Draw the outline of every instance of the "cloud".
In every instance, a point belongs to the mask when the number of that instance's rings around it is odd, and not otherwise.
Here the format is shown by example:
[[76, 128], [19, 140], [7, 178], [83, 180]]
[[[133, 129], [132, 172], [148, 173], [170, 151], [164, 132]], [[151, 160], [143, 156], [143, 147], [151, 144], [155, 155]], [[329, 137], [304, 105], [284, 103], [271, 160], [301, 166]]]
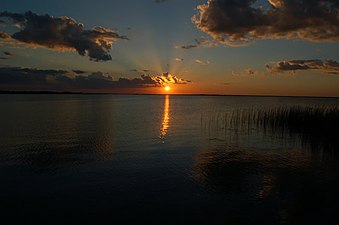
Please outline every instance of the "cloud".
[[0, 39], [9, 40], [11, 39], [11, 36], [8, 34], [4, 32], [1, 32], [0, 30]]
[[198, 46], [201, 47], [214, 47], [218, 46], [218, 44], [215, 40], [211, 40], [207, 38], [203, 37], [200, 38], [195, 40]]
[[163, 3], [167, 1], [168, 0], [154, 0], [155, 3]]
[[18, 24], [20, 30], [11, 35], [0, 31], [0, 38], [5, 39], [13, 39], [30, 46], [39, 46], [56, 50], [74, 50], [83, 56], [87, 55], [91, 60], [98, 61], [106, 61], [111, 60], [110, 50], [112, 49], [112, 44], [119, 39], [128, 39], [127, 37], [121, 36], [117, 33], [109, 29], [99, 26], [95, 27], [91, 30], [85, 30], [84, 25], [69, 17], [64, 16], [62, 17], [54, 17], [47, 15], [38, 15], [29, 11], [23, 14], [4, 12], [0, 12], [0, 17], [7, 18], [7, 25]]
[[133, 72], [146, 73], [147, 73], [151, 71], [148, 69], [132, 69], [129, 71]]
[[249, 75], [253, 75], [256, 73], [250, 68], [246, 69], [245, 68], [245, 73]]
[[196, 44], [192, 44], [188, 45], [176, 45], [175, 48], [178, 49], [185, 49], [185, 50], [194, 48], [198, 48], [198, 45]]
[[180, 49], [188, 50], [189, 49], [203, 47], [214, 47], [218, 46], [218, 44], [215, 40], [211, 40], [207, 38], [203, 37], [202, 37], [198, 39], [193, 40], [195, 41], [195, 44], [183, 45], [176, 45], [175, 48]]
[[206, 60], [208, 61], [203, 61], [199, 59], [196, 59], [195, 62], [196, 63], [203, 66], [206, 66], [210, 64], [210, 61]]
[[257, 0], [209, 0], [207, 4], [197, 5], [198, 14], [193, 16], [192, 20], [201, 31], [205, 32], [221, 43], [232, 46], [244, 45], [253, 40], [258, 39], [271, 39], [286, 38], [284, 39], [298, 38], [310, 41], [339, 41], [339, 2], [336, 0], [269, 0], [270, 8], [259, 7], [255, 7]]
[[85, 74], [87, 72], [80, 70], [72, 70], [74, 73], [79, 74]]
[[232, 76], [240, 76], [240, 73], [236, 72], [238, 71], [233, 71], [233, 69], [231, 72]]
[[114, 80], [113, 75], [100, 72], [95, 72], [91, 73], [83, 72], [78, 73], [61, 70], [44, 70], [28, 68], [10, 67], [2, 67], [0, 70], [0, 88], [6, 88], [36, 90], [42, 89], [45, 90], [65, 90], [106, 89], [129, 88], [133, 88], [144, 87], [148, 85], [155, 85], [155, 83], [145, 75], [140, 77], [131, 79], [123, 78], [119, 78], [118, 80]]
[[272, 73], [285, 72], [290, 72], [301, 71], [312, 70], [317, 71], [322, 73], [333, 74], [339, 74], [339, 62], [332, 60], [327, 60], [323, 61], [318, 59], [312, 59], [310, 60], [294, 60], [284, 61], [278, 62], [273, 65], [266, 65], [267, 70]]
[[284, 5], [284, 1], [282, 0], [268, 0], [271, 5], [276, 8], [281, 7]]
[[191, 83], [191, 81], [183, 79], [169, 73], [164, 73], [160, 76], [151, 77], [153, 78], [151, 79], [159, 85], [164, 86], [170, 84], [184, 84]]
[[178, 62], [183, 62], [185, 60], [182, 58], [178, 57], [177, 56], [174, 60]]
[[31, 68], [9, 67], [0, 67], [0, 89], [15, 90], [58, 90], [62, 91], [77, 90], [105, 90], [111, 91], [119, 89], [158, 87], [168, 84], [186, 84], [191, 82], [170, 74], [165, 73], [160, 76], [141, 75], [140, 77], [132, 78], [124, 78], [122, 77], [115, 79], [113, 75], [108, 73], [96, 72], [91, 73], [79, 70], [72, 71], [58, 70], [44, 70]]
[[4, 56], [0, 56], [0, 60], [5, 60], [9, 59], [9, 57], [13, 55], [12, 53], [5, 51], [2, 52]]

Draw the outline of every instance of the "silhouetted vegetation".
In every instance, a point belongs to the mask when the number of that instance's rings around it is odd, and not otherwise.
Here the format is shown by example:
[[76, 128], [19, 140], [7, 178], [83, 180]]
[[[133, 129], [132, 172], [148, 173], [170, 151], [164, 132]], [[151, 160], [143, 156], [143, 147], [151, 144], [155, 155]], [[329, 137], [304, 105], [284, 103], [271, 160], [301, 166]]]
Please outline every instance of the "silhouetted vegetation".
[[265, 108], [239, 108], [228, 112], [215, 114], [215, 116], [209, 117], [207, 122], [202, 120], [202, 126], [211, 130], [215, 129], [230, 133], [245, 132], [252, 134], [256, 132], [262, 132], [265, 134], [276, 135], [282, 137], [299, 137], [304, 144], [310, 144], [312, 148], [322, 147], [325, 149], [339, 148], [339, 134], [338, 130], [339, 124], [339, 106], [281, 106], [281, 107]]
[[[338, 165], [339, 141], [339, 106], [314, 106], [291, 105], [275, 107], [247, 107], [217, 111], [206, 117], [202, 116], [202, 127], [210, 132], [211, 137], [220, 137], [224, 131], [225, 135], [225, 141], [207, 148], [197, 154], [193, 168], [194, 179], [203, 184], [211, 191], [233, 197], [239, 195], [252, 199], [260, 199], [260, 203], [255, 206], [256, 214], [264, 211], [274, 218], [279, 218], [281, 224], [318, 224], [327, 223], [331, 225], [331, 221], [338, 221], [338, 201], [339, 195], [337, 191], [339, 187]], [[264, 142], [276, 139], [291, 145], [278, 145], [276, 150]], [[253, 220], [253, 224], [273, 224], [274, 222], [263, 221], [258, 217]], [[247, 147], [245, 138], [256, 140]], [[259, 147], [255, 145], [259, 139]], [[226, 139], [230, 136], [230, 140]]]
[[330, 106], [310, 107], [305, 107], [296, 106], [292, 107], [272, 109], [268, 111], [259, 112], [257, 124], [264, 129], [271, 129], [271, 132], [280, 132], [283, 134], [288, 134], [291, 136], [296, 136], [300, 137], [304, 144], [310, 144], [312, 149], [317, 149], [321, 147], [325, 150], [333, 150], [339, 146], [339, 133], [337, 130], [339, 126], [339, 107], [335, 106], [329, 107]]
[[339, 107], [335, 106], [331, 107], [305, 107], [295, 106], [293, 107], [281, 107], [273, 109], [267, 110], [259, 110], [257, 113], [257, 121], [255, 121], [259, 126], [265, 129], [269, 128], [274, 129], [283, 130], [287, 130], [291, 132], [309, 134], [317, 134], [322, 136], [327, 135], [331, 136], [337, 134], [336, 130], [339, 125]]

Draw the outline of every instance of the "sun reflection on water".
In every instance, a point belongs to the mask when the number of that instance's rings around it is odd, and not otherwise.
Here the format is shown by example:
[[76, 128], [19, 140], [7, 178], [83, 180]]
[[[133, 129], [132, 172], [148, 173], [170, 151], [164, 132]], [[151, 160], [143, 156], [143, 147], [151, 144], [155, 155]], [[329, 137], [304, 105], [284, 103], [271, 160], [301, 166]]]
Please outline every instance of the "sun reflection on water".
[[162, 122], [160, 130], [160, 137], [162, 140], [162, 142], [164, 142], [166, 135], [168, 131], [170, 118], [169, 112], [170, 102], [169, 95], [166, 95], [165, 99], [164, 110], [163, 115]]

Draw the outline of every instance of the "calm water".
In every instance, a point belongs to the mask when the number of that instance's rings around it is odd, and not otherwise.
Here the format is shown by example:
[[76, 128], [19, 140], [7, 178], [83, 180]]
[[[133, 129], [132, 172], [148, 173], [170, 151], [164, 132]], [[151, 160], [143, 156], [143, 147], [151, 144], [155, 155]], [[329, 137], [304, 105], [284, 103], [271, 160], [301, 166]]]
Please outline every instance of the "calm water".
[[260, 108], [318, 105], [339, 105], [339, 99], [304, 98], [248, 97], [166, 96], [73, 95], [0, 95], [0, 213], [2, 220], [10, 219], [14, 222], [34, 220], [47, 224], [63, 222], [91, 222], [108, 221], [112, 224], [256, 224], [339, 224], [339, 162], [337, 145], [326, 148], [307, 141], [271, 130], [263, 132], [259, 129], [228, 126], [224, 123], [235, 110], [247, 112]]

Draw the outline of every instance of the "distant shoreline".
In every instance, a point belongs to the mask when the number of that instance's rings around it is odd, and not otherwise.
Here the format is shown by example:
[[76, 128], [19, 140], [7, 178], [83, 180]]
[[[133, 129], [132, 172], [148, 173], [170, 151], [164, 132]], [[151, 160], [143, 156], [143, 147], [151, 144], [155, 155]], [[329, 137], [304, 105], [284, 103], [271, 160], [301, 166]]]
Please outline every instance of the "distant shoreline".
[[151, 95], [162, 95], [183, 96], [201, 96], [228, 97], [274, 97], [295, 98], [339, 98], [339, 95], [338, 97], [332, 96], [290, 96], [268, 95], [243, 95], [221, 94], [153, 94], [131, 93], [107, 93], [87, 92], [83, 92], [61, 91], [10, 91], [0, 90], [0, 94], [33, 94], [37, 95], [40, 94], [61, 95], [146, 95], [144, 96]]

